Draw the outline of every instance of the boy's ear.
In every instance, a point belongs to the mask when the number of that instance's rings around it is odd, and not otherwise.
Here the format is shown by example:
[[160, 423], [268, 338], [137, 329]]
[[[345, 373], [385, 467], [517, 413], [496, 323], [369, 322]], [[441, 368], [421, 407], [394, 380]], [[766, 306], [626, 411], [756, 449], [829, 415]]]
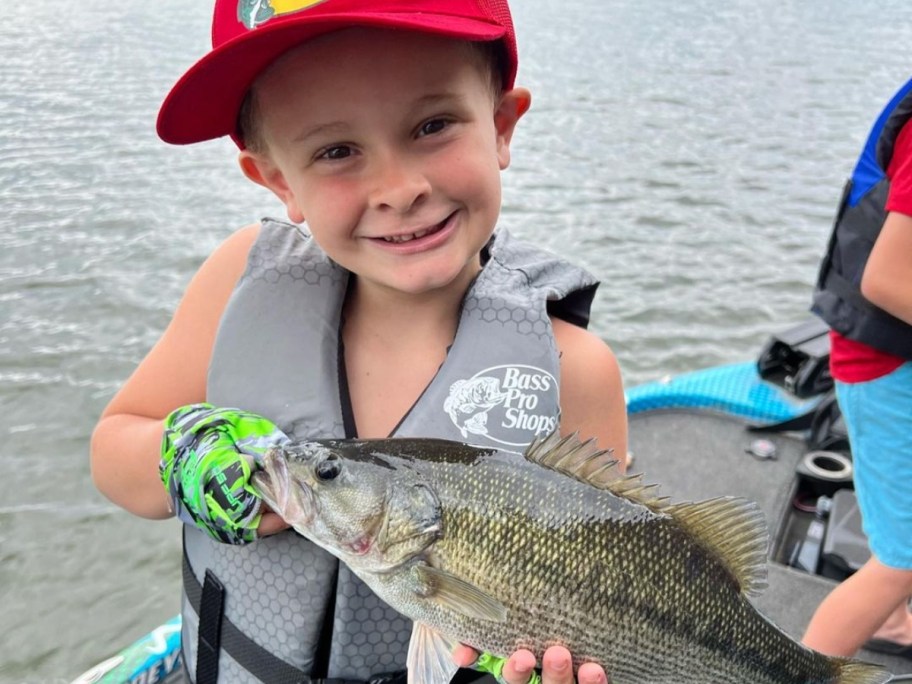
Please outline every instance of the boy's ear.
[[303, 213], [294, 195], [280, 170], [268, 155], [251, 152], [245, 149], [239, 153], [238, 161], [242, 171], [247, 178], [273, 192], [282, 202], [285, 206], [288, 217], [292, 222], [299, 223], [304, 221]]
[[531, 93], [526, 88], [515, 88], [502, 95], [494, 113], [494, 120], [497, 138], [497, 153], [500, 169], [504, 170], [510, 165], [510, 144], [517, 122], [528, 110], [531, 105]]

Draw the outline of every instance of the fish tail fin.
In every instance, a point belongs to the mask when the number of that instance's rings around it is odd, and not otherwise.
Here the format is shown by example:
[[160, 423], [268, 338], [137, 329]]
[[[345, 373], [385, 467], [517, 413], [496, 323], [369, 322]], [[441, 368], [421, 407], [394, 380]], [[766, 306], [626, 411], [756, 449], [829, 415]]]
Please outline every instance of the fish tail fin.
[[892, 675], [882, 666], [846, 658], [834, 658], [837, 664], [838, 677], [835, 684], [884, 684], [892, 679]]

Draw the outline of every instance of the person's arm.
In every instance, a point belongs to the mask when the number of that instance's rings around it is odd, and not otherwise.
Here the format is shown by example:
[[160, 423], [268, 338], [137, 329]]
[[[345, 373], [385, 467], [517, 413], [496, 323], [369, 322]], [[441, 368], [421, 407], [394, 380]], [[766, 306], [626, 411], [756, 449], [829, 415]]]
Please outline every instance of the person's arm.
[[883, 227], [876, 241], [864, 271], [861, 284], [861, 290], [864, 297], [877, 306], [912, 326], [912, 216], [893, 211], [888, 214]]
[[255, 225], [237, 231], [209, 257], [193, 278], [166, 331], [104, 410], [92, 436], [90, 454], [93, 480], [97, 488], [114, 503], [139, 516], [150, 518], [166, 518], [173, 514], [159, 471], [164, 419], [175, 408], [204, 401], [206, 397], [206, 378], [212, 349], [219, 321], [229, 297], [244, 270], [249, 250], [258, 233], [259, 227]]
[[612, 457], [617, 460], [621, 473], [626, 470], [627, 449], [627, 411], [620, 368], [612, 351], [604, 341], [592, 333], [559, 319], [552, 319], [555, 336], [561, 356], [560, 360], [561, 380], [560, 384], [561, 408], [561, 433], [565, 435], [578, 431], [581, 439], [595, 438], [602, 449], [612, 449]]

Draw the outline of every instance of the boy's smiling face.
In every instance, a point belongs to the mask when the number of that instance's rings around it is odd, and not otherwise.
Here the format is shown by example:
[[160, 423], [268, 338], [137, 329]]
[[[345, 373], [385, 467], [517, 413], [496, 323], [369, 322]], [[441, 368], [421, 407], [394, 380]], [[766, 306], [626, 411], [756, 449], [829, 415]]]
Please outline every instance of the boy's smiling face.
[[256, 109], [263, 150], [241, 152], [241, 165], [247, 175], [277, 193], [293, 222], [306, 221], [315, 239], [333, 260], [358, 275], [363, 283], [414, 295], [450, 286], [466, 287], [479, 268], [479, 252], [492, 234], [501, 207], [500, 172], [510, 164], [509, 146], [515, 124], [529, 106], [529, 92], [519, 88], [496, 98], [489, 67], [467, 43], [416, 33], [369, 29], [350, 29], [313, 40], [280, 58], [256, 83]]

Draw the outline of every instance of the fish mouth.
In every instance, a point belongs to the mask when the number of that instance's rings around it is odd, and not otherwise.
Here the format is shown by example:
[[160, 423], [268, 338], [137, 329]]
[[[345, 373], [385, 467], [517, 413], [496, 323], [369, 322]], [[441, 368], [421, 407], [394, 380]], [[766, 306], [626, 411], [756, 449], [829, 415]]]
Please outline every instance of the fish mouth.
[[287, 455], [281, 447], [272, 447], [264, 454], [262, 468], [254, 472], [252, 479], [253, 485], [265, 503], [288, 523], [296, 528], [309, 526], [315, 516], [316, 507], [312, 490], [292, 477], [287, 466]]

